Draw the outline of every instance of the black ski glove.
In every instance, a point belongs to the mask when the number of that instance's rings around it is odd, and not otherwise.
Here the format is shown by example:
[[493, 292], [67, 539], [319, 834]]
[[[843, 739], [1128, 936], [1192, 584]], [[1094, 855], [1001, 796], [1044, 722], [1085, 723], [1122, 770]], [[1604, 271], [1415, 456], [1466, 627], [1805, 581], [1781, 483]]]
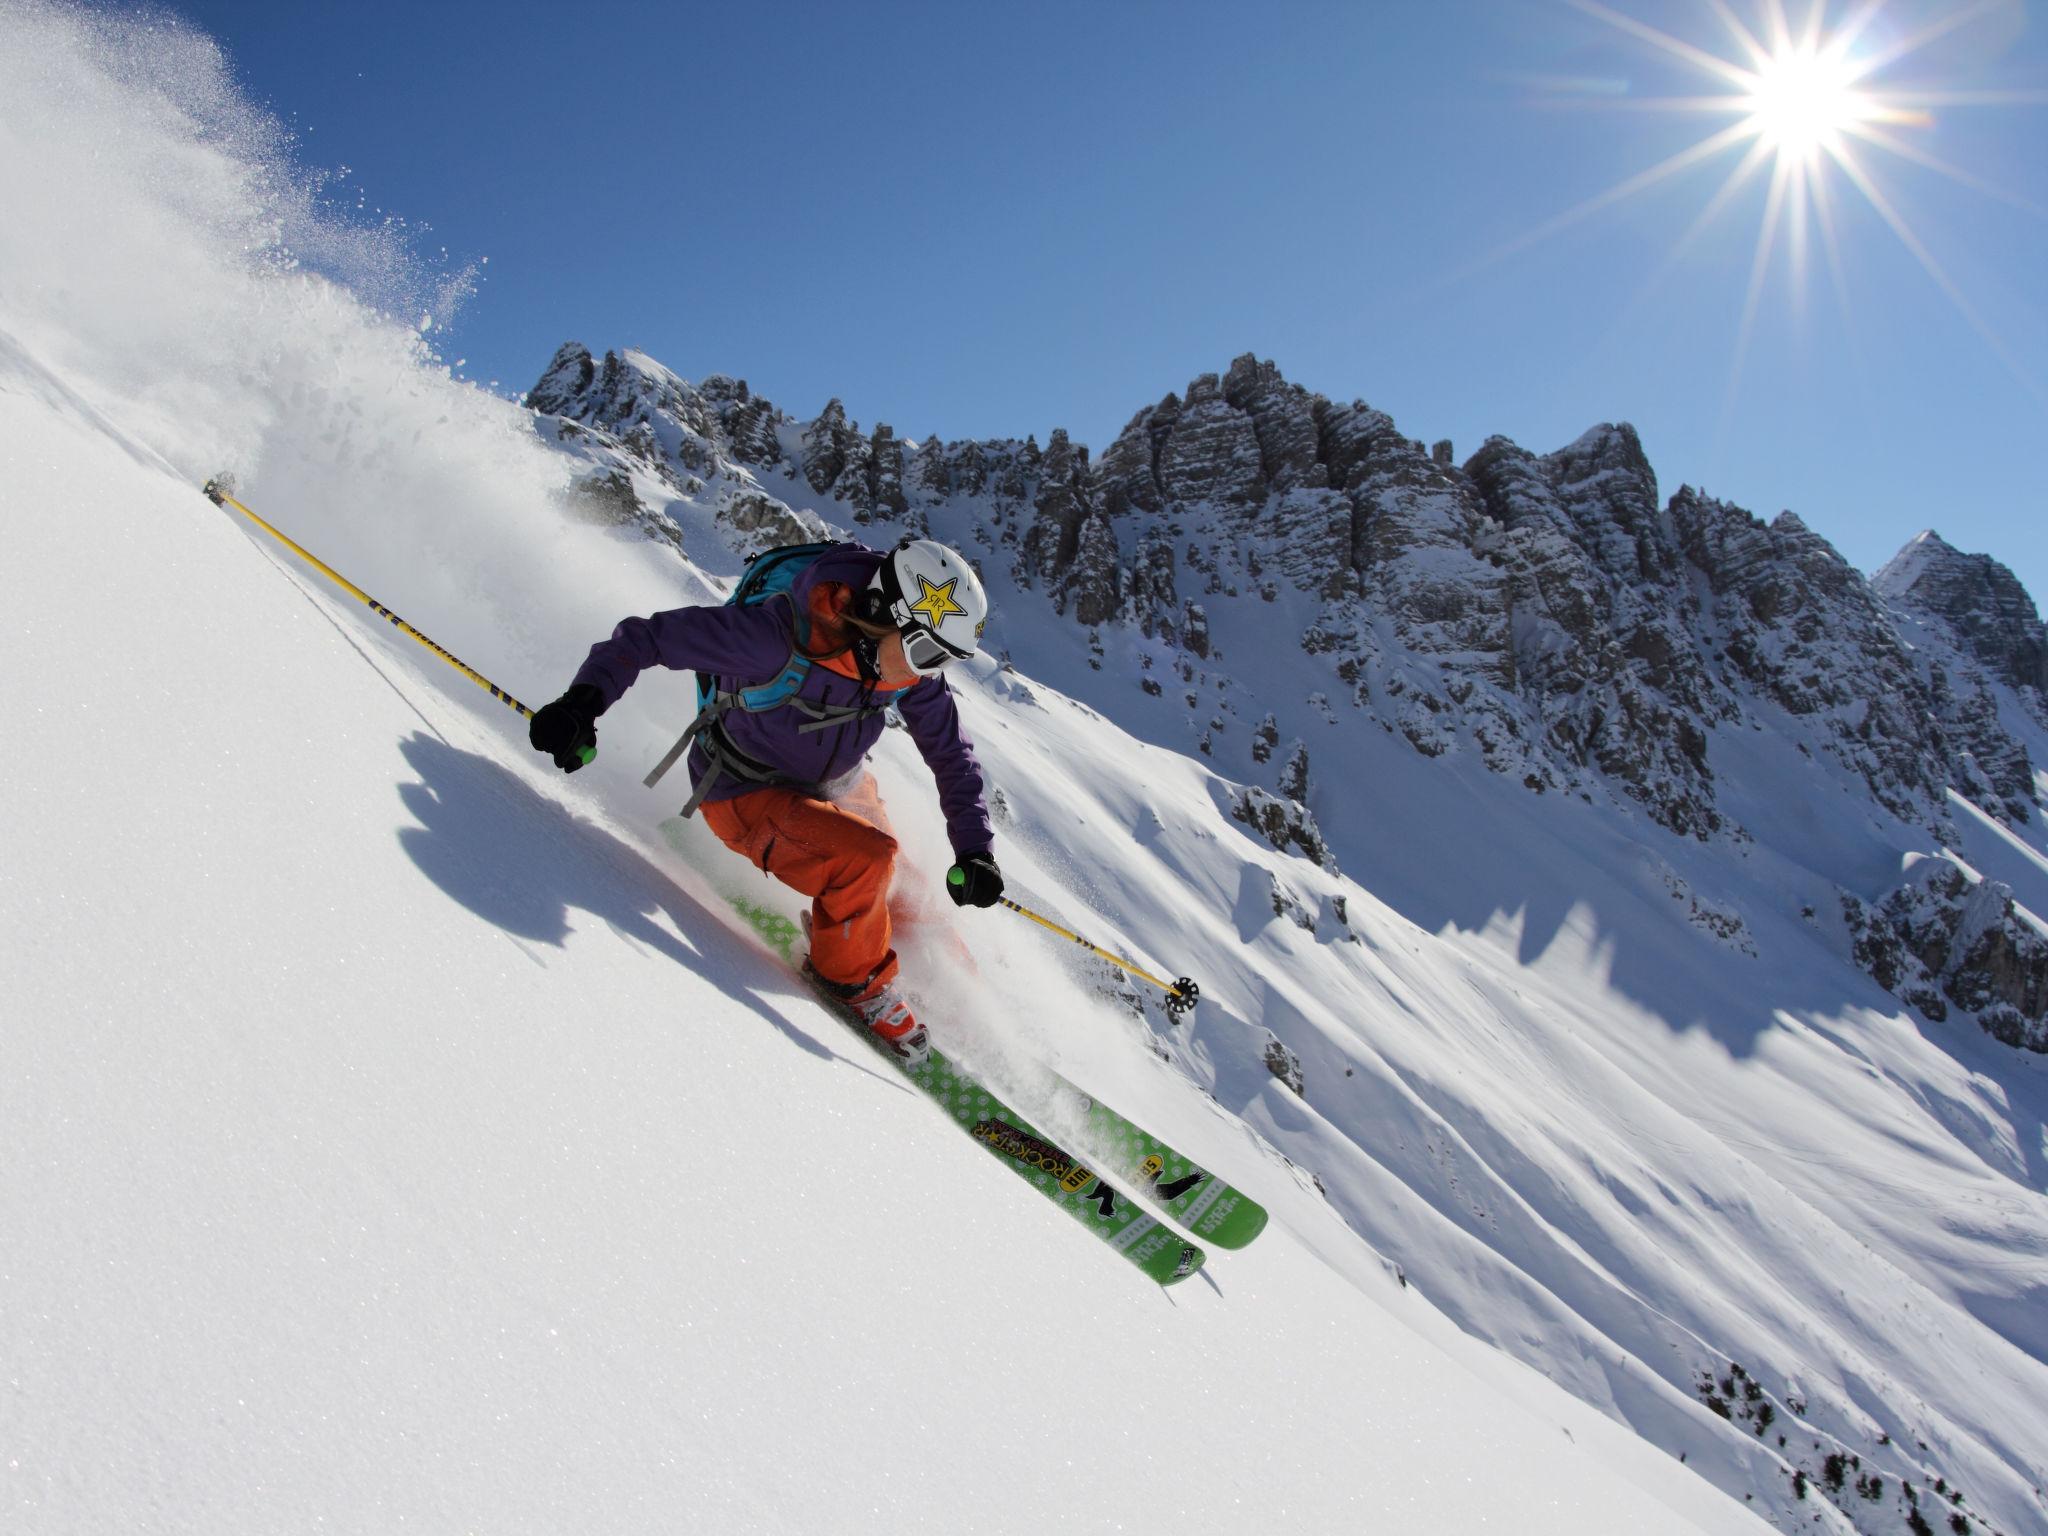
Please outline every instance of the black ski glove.
[[557, 766], [566, 772], [574, 772], [594, 758], [596, 743], [595, 720], [606, 708], [601, 693], [591, 684], [577, 684], [568, 689], [562, 696], [533, 712], [529, 726], [529, 741], [536, 750], [550, 755]]
[[982, 851], [962, 856], [948, 872], [947, 883], [948, 894], [956, 906], [972, 906], [986, 908], [995, 905], [1004, 890], [1004, 879], [991, 852]]

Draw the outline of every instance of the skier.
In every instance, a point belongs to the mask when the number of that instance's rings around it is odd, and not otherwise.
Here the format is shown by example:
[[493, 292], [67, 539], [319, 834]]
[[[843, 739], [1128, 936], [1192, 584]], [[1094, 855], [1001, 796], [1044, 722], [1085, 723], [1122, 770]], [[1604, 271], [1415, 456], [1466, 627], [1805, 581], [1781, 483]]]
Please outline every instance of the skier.
[[757, 558], [726, 605], [681, 608], [626, 620], [594, 647], [565, 694], [532, 714], [529, 741], [572, 773], [596, 741], [595, 722], [650, 664], [697, 672], [701, 711], [686, 734], [693, 791], [685, 816], [702, 806], [706, 824], [731, 849], [812, 900], [806, 970], [822, 991], [846, 1005], [901, 1063], [915, 1067], [929, 1052], [928, 1036], [899, 991], [888, 898], [897, 846], [865, 758], [883, 732], [885, 708], [894, 703], [935, 778], [955, 858], [946, 888], [955, 905], [992, 906], [1003, 891], [979, 766], [942, 672], [976, 651], [988, 608], [980, 580], [959, 554], [934, 540], [915, 540], [886, 556], [855, 543], [790, 547]]

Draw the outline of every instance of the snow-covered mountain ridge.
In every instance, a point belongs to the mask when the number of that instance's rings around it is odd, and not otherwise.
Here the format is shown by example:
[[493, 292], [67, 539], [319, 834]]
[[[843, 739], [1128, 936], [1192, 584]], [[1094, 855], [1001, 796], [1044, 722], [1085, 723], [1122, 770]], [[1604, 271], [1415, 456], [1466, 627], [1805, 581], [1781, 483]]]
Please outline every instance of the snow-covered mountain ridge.
[[[1659, 507], [1656, 478], [1632, 427], [1606, 425], [1540, 458], [1496, 436], [1459, 468], [1447, 442], [1426, 448], [1362, 402], [1339, 408], [1249, 355], [1139, 413], [1098, 463], [1057, 429], [1047, 443], [903, 441], [886, 423], [863, 435], [836, 399], [806, 424], [722, 375], [694, 386], [647, 357], [564, 345], [526, 398], [561, 433], [598, 432], [609, 468], [581, 483], [682, 546], [665, 504], [676, 495], [703, 502], [743, 549], [817, 536], [822, 511], [886, 537], [929, 532], [965, 545], [1009, 587], [1087, 630], [1092, 667], [1105, 668], [1105, 630], [1124, 637], [1107, 678], [1163, 702], [1157, 707], [1091, 690], [1153, 741], [1194, 747], [1247, 786], [1239, 817], [1324, 863], [1308, 744], [1337, 702], [1399, 733], [1426, 757], [1468, 751], [1538, 794], [1557, 790], [1635, 807], [1669, 831], [1742, 846], [1754, 835], [1724, 808], [1714, 744], [1736, 730], [1770, 734], [1801, 760], [1768, 795], [1853, 792], [1866, 801], [1874, 838], [1955, 844], [1949, 789], [2011, 826], [2027, 826], [2041, 807], [2028, 734], [2048, 724], [2048, 642], [2032, 601], [2004, 567], [1924, 535], [1869, 582], [1789, 511], [1770, 524], [1686, 486]], [[1994, 965], [1940, 957], [1949, 999], [2008, 1041], [2048, 1049], [2048, 961], [2022, 911], [2007, 911], [1990, 927], [2007, 958]], [[1282, 689], [1254, 688], [1211, 638], [1224, 614], [1258, 636], [1261, 667], [1297, 635], [1299, 656]], [[1844, 878], [1843, 900], [1883, 906], [1892, 895]], [[1861, 917], [1853, 950], [1882, 978], [1897, 968], [1873, 959]], [[644, 497], [630, 489], [628, 465], [663, 482]], [[1028, 642], [1010, 652], [1030, 672], [1042, 659]], [[1903, 631], [1923, 624], [1935, 637], [1915, 645]], [[1740, 920], [1702, 911], [1732, 937]]]

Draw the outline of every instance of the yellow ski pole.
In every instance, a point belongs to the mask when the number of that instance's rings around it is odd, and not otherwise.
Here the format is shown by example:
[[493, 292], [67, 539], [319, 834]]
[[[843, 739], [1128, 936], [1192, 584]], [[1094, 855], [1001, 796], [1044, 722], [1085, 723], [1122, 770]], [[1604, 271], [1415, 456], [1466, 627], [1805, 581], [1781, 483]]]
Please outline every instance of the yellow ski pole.
[[[235, 498], [217, 476], [203, 485], [202, 493], [217, 506], [233, 508], [379, 616], [408, 635], [519, 714], [529, 718], [534, 711], [400, 617]], [[586, 747], [581, 754], [586, 765], [595, 757], [595, 747]]]
[[[1173, 983], [1169, 983], [1017, 902], [1006, 897], [997, 897], [998, 903], [1088, 950], [1128, 973], [1159, 988], [1166, 994], [1165, 1005], [1170, 1017], [1176, 1022], [1195, 1007], [1200, 989], [1191, 978], [1184, 976]], [[953, 883], [964, 883], [965, 874], [956, 867], [948, 876]]]

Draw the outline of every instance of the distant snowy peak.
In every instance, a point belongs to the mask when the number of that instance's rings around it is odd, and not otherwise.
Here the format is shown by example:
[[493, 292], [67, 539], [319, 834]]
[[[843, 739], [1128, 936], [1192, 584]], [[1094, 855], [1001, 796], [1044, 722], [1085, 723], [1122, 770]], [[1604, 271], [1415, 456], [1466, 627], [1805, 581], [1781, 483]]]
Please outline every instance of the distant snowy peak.
[[1960, 556], [1935, 530], [1927, 529], [1914, 536], [1883, 566], [1870, 577], [1873, 588], [1889, 596], [1897, 596], [1909, 591], [1922, 572], [1931, 564]]
[[577, 512], [598, 521], [636, 525], [682, 552], [686, 542], [684, 523], [706, 516], [732, 552], [742, 558], [767, 547], [822, 537], [825, 524], [764, 488], [764, 475], [779, 487], [794, 470], [789, 454], [798, 434], [794, 419], [751, 391], [745, 381], [715, 374], [694, 385], [643, 353], [607, 351], [600, 363], [581, 343], [564, 343], [525, 398], [543, 432], [586, 463], [571, 487]]
[[[644, 456], [656, 471], [677, 467], [700, 475], [717, 469], [721, 464], [772, 465], [783, 462], [784, 452], [777, 428], [791, 420], [766, 400], [752, 394], [745, 381], [714, 374], [694, 386], [640, 351], [607, 352], [600, 365], [585, 346], [574, 342], [563, 344], [525, 399], [532, 410], [612, 433]], [[661, 423], [682, 429], [678, 434], [659, 434]]]
[[1871, 578], [1873, 587], [1887, 599], [1943, 621], [1967, 651], [2007, 684], [2048, 698], [2048, 635], [2031, 597], [2009, 569], [1989, 555], [1960, 553], [1931, 529], [1918, 535]]

